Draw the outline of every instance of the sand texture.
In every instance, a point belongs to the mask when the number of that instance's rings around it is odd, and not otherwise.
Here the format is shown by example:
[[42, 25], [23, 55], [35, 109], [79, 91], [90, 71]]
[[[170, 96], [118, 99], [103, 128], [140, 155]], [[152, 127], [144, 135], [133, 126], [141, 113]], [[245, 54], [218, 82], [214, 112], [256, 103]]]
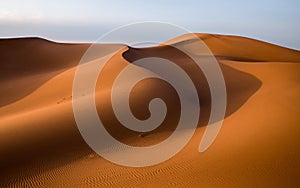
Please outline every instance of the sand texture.
[[120, 51], [114, 55], [106, 65], [98, 79], [95, 94], [97, 109], [108, 131], [117, 139], [127, 144], [137, 146], [149, 146], [160, 142], [169, 137], [176, 126], [180, 112], [177, 92], [166, 82], [152, 78], [144, 80], [135, 86], [131, 94], [130, 103], [133, 114], [139, 119], [147, 119], [150, 115], [147, 107], [151, 99], [159, 97], [164, 100], [168, 108], [166, 118], [160, 127], [147, 133], [141, 133], [130, 130], [122, 126], [114, 114], [110, 100], [110, 92], [114, 79], [124, 67], [137, 59], [154, 56], [172, 60], [190, 75], [199, 94], [201, 113], [197, 130], [187, 146], [170, 160], [155, 166], [140, 168], [132, 168], [116, 165], [97, 155], [84, 141], [76, 125], [72, 108], [72, 87], [75, 71], [82, 56], [91, 44], [67, 44], [57, 43], [38, 38], [0, 39], [0, 187], [148, 187], [300, 187], [300, 52], [264, 42], [242, 37], [206, 34], [197, 34], [210, 49], [217, 59], [223, 73], [227, 89], [227, 107], [223, 126], [212, 146], [203, 153], [198, 153], [198, 147], [207, 124], [211, 109], [209, 88], [205, 77], [193, 64], [190, 58], [166, 44], [171, 44], [184, 47], [194, 53], [201, 53], [197, 46], [193, 45], [193, 40], [188, 33], [155, 47], [138, 49], [116, 44], [98, 44], [99, 48], [106, 48], [107, 52], [116, 47], [120, 47]]

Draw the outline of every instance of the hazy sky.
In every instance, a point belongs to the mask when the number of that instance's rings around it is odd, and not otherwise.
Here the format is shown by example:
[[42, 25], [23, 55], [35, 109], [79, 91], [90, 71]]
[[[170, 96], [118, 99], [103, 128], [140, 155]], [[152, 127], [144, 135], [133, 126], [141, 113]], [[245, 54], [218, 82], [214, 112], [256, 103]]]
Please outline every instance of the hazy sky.
[[200, 0], [153, 0], [149, 1], [135, 0], [87, 0], [83, 1], [75, 0], [48, 0], [29, 0], [25, 1], [19, 0], [0, 0], [0, 37], [31, 36], [38, 36], [59, 41], [69, 41], [90, 42], [96, 39], [104, 33], [118, 26], [134, 22], [149, 21], [161, 21], [176, 24], [194, 32], [217, 33], [239, 35], [260, 39], [277, 44], [293, 48], [300, 49], [300, 0], [253, 0], [249, 1], [233, 0], [206, 1]]

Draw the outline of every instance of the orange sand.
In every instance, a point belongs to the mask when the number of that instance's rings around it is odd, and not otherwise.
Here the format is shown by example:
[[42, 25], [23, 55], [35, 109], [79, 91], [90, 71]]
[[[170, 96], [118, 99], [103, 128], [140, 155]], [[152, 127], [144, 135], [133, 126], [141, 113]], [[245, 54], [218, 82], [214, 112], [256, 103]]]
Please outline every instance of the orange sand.
[[[207, 122], [210, 108], [210, 97], [205, 78], [193, 72], [194, 68], [188, 65], [189, 59], [170, 47], [165, 45], [150, 48], [136, 49], [127, 46], [113, 57], [99, 78], [104, 80], [104, 86], [97, 84], [96, 99], [98, 113], [103, 115], [103, 121], [108, 123], [107, 130], [124, 143], [140, 146], [155, 144], [168, 137], [174, 129], [179, 109], [178, 104], [173, 102], [178, 96], [168, 84], [154, 79], [145, 80], [134, 88], [131, 103], [134, 115], [142, 119], [148, 118], [147, 103], [154, 96], [164, 98], [170, 110], [167, 115], [167, 120], [161, 127], [143, 135], [120, 126], [113, 114], [109, 100], [111, 83], [120, 69], [138, 58], [157, 55], [173, 60], [190, 74], [196, 84], [201, 104], [201, 117], [195, 135], [184, 149], [174, 157], [164, 163], [155, 166], [142, 168], [129, 168], [116, 165], [101, 158], [89, 148], [81, 136], [75, 123], [72, 108], [72, 83], [77, 64], [90, 44], [60, 44], [36, 38], [20, 39], [0, 39], [0, 167], [1, 171], [0, 186], [91, 187], [123, 186], [134, 187], [200, 187], [300, 187], [300, 169], [300, 115], [300, 52], [259, 41], [241, 37], [205, 34], [198, 34], [215, 55], [222, 68], [227, 88], [228, 101], [226, 115], [221, 131], [212, 146], [202, 154], [197, 151]], [[199, 50], [191, 44], [190, 35], [184, 35], [166, 42], [186, 46], [196, 54]], [[98, 45], [110, 49], [113, 45]]]

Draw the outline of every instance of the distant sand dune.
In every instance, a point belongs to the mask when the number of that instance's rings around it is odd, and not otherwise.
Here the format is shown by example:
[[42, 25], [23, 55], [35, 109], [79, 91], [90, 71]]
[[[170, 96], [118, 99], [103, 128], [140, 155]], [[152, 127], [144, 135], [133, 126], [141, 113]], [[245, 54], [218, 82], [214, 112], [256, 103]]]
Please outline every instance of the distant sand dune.
[[[197, 34], [197, 36], [203, 40], [217, 58], [226, 59], [236, 61], [242, 61], [265, 62], [300, 62], [300, 52], [298, 51], [282, 47], [264, 42], [244, 37], [230, 36], [206, 34]], [[194, 50], [197, 54], [197, 47], [193, 45], [194, 40], [192, 34], [187, 34], [166, 42], [166, 44], [172, 44], [176, 43], [180, 45], [190, 45], [190, 50]]]
[[[37, 38], [13, 39], [0, 39], [0, 173], [1, 177], [0, 186], [63, 187], [119, 186], [138, 187], [164, 186], [195, 187], [201, 186], [208, 187], [243, 187], [247, 186], [274, 187], [299, 187], [300, 161], [299, 133], [300, 114], [300, 52], [259, 41], [241, 37], [205, 34], [197, 34], [205, 43], [217, 58], [223, 72], [227, 88], [228, 102], [223, 126], [213, 145], [204, 153], [198, 153], [198, 147], [210, 114], [210, 93], [206, 79], [193, 64], [192, 60], [168, 44], [183, 46], [193, 53], [204, 56], [188, 34], [181, 36], [156, 47], [138, 49], [125, 46], [110, 59], [98, 80], [95, 99], [98, 111], [107, 129], [114, 137], [127, 144], [138, 146], [153, 145], [167, 138], [175, 128], [180, 110], [177, 92], [167, 83], [157, 79], [147, 79], [141, 82], [133, 89], [130, 100], [133, 113], [140, 119], [145, 119], [150, 115], [147, 106], [152, 97], [162, 97], [169, 108], [166, 119], [160, 127], [148, 133], [141, 133], [130, 130], [120, 125], [113, 112], [110, 100], [111, 87], [115, 77], [126, 65], [140, 58], [155, 56], [172, 60], [189, 74], [195, 85], [198, 92], [201, 106], [201, 115], [196, 133], [186, 147], [174, 157], [164, 163], [146, 168], [128, 168], [113, 164], [100, 157], [91, 150], [82, 138], [75, 123], [72, 107], [72, 84], [78, 61], [91, 44], [61, 44]], [[116, 46], [107, 44], [99, 44], [99, 47], [107, 49], [100, 56], [108, 54]]]

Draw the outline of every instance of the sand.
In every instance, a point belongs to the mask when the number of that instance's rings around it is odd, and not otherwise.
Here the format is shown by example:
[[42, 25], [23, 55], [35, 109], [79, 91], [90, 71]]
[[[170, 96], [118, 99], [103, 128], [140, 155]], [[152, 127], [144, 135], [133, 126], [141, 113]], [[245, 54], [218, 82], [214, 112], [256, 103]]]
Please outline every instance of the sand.
[[[166, 44], [173, 44], [184, 46], [194, 53], [200, 53], [189, 35], [184, 35], [171, 40], [157, 47], [137, 49], [121, 45], [122, 49], [112, 58], [103, 71], [97, 83], [95, 99], [98, 112], [102, 117], [108, 131], [116, 138], [127, 144], [138, 146], [146, 146], [158, 143], [170, 136], [175, 128], [179, 111], [178, 96], [169, 84], [155, 79], [148, 79], [138, 84], [132, 92], [131, 103], [133, 112], [139, 119], [145, 119], [150, 115], [146, 108], [152, 97], [160, 97], [164, 99], [169, 109], [166, 119], [160, 127], [148, 133], [138, 133], [121, 126], [114, 115], [109, 100], [111, 85], [118, 72], [131, 62], [142, 57], [159, 56], [172, 60], [190, 74], [196, 86], [201, 104], [201, 114], [196, 132], [186, 147], [171, 159], [161, 164], [150, 167], [138, 168], [123, 167], [112, 163], [99, 156], [85, 143], [76, 125], [72, 109], [72, 87], [74, 75], [79, 61], [90, 44], [67, 44], [57, 43], [37, 38], [15, 39], [0, 39], [0, 46], [0, 167], [1, 171], [0, 186], [35, 187], [108, 187], [124, 186], [131, 187], [253, 187], [299, 187], [300, 161], [300, 130], [299, 126], [300, 122], [300, 52], [260, 41], [241, 37], [209, 34], [197, 34], [206, 44], [217, 58], [223, 72], [227, 89], [227, 108], [223, 126], [212, 146], [202, 154], [197, 151], [206, 126], [210, 111], [210, 95], [207, 83], [203, 74], [196, 73], [196, 68], [189, 64], [191, 60]], [[116, 45], [98, 44], [101, 48], [105, 47], [108, 51]]]

